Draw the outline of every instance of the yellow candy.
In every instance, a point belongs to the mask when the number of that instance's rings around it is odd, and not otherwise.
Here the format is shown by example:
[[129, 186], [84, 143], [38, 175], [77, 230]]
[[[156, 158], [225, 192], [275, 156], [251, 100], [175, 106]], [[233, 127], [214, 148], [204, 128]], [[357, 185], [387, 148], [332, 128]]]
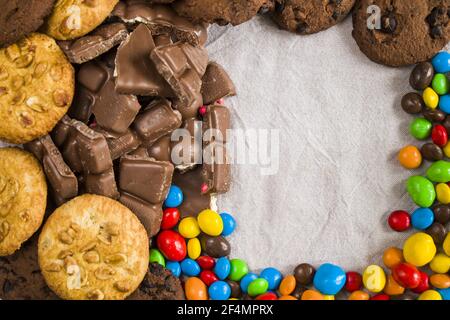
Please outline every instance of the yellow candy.
[[446, 237], [443, 243], [443, 249], [445, 253], [449, 256], [450, 256], [450, 232], [448, 233], [447, 233]]
[[333, 295], [323, 295], [323, 299], [326, 300], [335, 300], [335, 296]]
[[438, 201], [442, 204], [449, 204], [450, 202], [450, 188], [447, 184], [443, 183], [440, 183], [436, 185], [436, 193]]
[[443, 149], [445, 156], [450, 158], [450, 142], [448, 142], [443, 148]]
[[409, 237], [405, 242], [403, 248], [403, 254], [406, 262], [408, 262], [418, 267], [424, 266], [430, 262], [434, 257], [436, 253], [436, 247], [433, 240], [431, 236], [423, 232], [419, 232]]
[[376, 265], [370, 265], [364, 270], [363, 275], [363, 281], [364, 287], [368, 290], [372, 292], [377, 293], [381, 292], [384, 288], [386, 283], [386, 276], [384, 271], [380, 266]]
[[429, 87], [425, 89], [423, 93], [423, 99], [425, 103], [425, 105], [429, 108], [434, 109], [438, 106], [439, 102], [439, 98], [438, 94], [431, 88]]
[[201, 246], [200, 242], [198, 238], [193, 238], [189, 240], [187, 244], [187, 250], [189, 258], [196, 260], [201, 254]]
[[185, 238], [189, 238], [188, 239], [197, 237], [200, 233], [200, 229], [196, 219], [193, 217], [186, 217], [180, 221], [178, 228], [179, 233]]
[[434, 290], [426, 290], [428, 291], [424, 291], [418, 298], [418, 300], [442, 300], [442, 297], [438, 291]]
[[201, 230], [202, 231], [207, 234], [211, 236], [218, 236], [222, 233], [223, 229], [223, 223], [222, 219], [219, 214], [212, 210], [209, 209], [201, 211], [197, 217], [198, 224]]
[[450, 257], [444, 254], [440, 253], [438, 253], [433, 259], [430, 263], [430, 267], [432, 271], [436, 273], [443, 274], [447, 273], [450, 269]]

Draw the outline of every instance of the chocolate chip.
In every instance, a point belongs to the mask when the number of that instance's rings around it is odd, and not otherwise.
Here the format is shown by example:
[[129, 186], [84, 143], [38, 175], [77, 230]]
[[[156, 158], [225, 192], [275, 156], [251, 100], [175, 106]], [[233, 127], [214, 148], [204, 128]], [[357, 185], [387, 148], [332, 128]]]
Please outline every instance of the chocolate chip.
[[304, 262], [296, 267], [294, 271], [294, 275], [298, 284], [306, 286], [312, 283], [314, 274], [315, 274], [315, 270], [313, 266]]
[[425, 104], [422, 97], [417, 93], [413, 92], [410, 92], [403, 96], [401, 103], [402, 109], [406, 112], [410, 114], [416, 114], [420, 112], [425, 108]]
[[394, 33], [397, 27], [397, 20], [395, 16], [392, 12], [386, 14], [381, 17], [381, 29], [383, 32], [391, 34]]
[[427, 143], [422, 146], [420, 152], [421, 150], [422, 157], [426, 160], [431, 161], [435, 161], [442, 160], [444, 156], [442, 149], [437, 145], [433, 143]]
[[429, 62], [423, 62], [416, 65], [411, 74], [410, 77], [409, 81], [412, 88], [416, 90], [423, 90], [429, 86], [430, 86], [434, 76], [434, 69], [431, 63]]
[[304, 22], [299, 22], [297, 25], [296, 32], [301, 33], [299, 34], [304, 34], [307, 30], [308, 29], [308, 25]]
[[446, 114], [440, 110], [436, 109], [425, 109], [423, 112], [423, 116], [428, 120], [432, 122], [441, 122], [445, 120]]
[[284, 11], [285, 7], [284, 0], [277, 0], [275, 3], [275, 11], [278, 13], [282, 13]]

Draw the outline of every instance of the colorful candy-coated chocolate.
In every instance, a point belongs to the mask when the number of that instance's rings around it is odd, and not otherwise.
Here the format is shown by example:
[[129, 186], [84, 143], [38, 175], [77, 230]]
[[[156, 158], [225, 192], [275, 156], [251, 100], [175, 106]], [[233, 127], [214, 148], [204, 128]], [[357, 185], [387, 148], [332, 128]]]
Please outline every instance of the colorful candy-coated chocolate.
[[446, 301], [450, 300], [450, 288], [446, 289], [443, 289], [437, 290], [440, 294], [442, 298], [442, 300], [446, 300]]
[[162, 253], [168, 260], [175, 261], [179, 261], [183, 260], [186, 256], [187, 252], [186, 247], [186, 243], [183, 237], [178, 233], [172, 230], [163, 230], [158, 234], [157, 239], [157, 245], [159, 249]]
[[203, 105], [204, 106], [201, 106], [198, 110], [199, 115], [202, 117], [206, 114], [207, 110], [207, 106]]
[[164, 206], [170, 208], [172, 208], [180, 206], [183, 201], [183, 193], [181, 189], [177, 186], [175, 185], [171, 185], [167, 196], [164, 202]]
[[230, 270], [229, 279], [235, 281], [240, 281], [249, 271], [247, 264], [244, 260], [240, 259], [231, 259], [230, 262]]
[[450, 233], [447, 233], [446, 237], [443, 243], [443, 249], [445, 253], [449, 256], [450, 256]]
[[423, 93], [423, 99], [426, 106], [431, 109], [436, 109], [439, 103], [439, 95], [431, 88], [429, 87], [425, 89]]
[[423, 207], [429, 207], [433, 204], [436, 197], [436, 194], [434, 186], [431, 181], [424, 177], [420, 176], [411, 176], [407, 181], [407, 190], [411, 198], [418, 206]]
[[333, 295], [323, 295], [323, 300], [328, 300], [330, 301], [335, 300], [335, 296]]
[[366, 292], [359, 290], [353, 292], [349, 295], [348, 300], [369, 300], [370, 298], [369, 294]]
[[430, 263], [430, 269], [434, 272], [443, 274], [449, 272], [450, 268], [450, 257], [445, 254], [441, 253], [438, 253], [432, 260]]
[[185, 285], [185, 295], [187, 300], [207, 300], [208, 298], [208, 291], [206, 286], [201, 279], [200, 279], [196, 277], [191, 277], [186, 280]]
[[441, 147], [443, 147], [447, 144], [448, 140], [448, 134], [446, 128], [442, 125], [438, 124], [434, 126], [431, 133], [432, 141], [437, 145]]
[[371, 300], [380, 301], [385, 301], [390, 300], [390, 299], [389, 295], [385, 294], [377, 294], [373, 296], [369, 299]]
[[309, 290], [304, 291], [301, 297], [301, 300], [324, 300], [324, 295], [319, 292], [318, 291], [309, 289]]
[[166, 265], [165, 260], [163, 256], [159, 250], [155, 249], [151, 249], [150, 252], [150, 259], [149, 259], [151, 263], [157, 263], [163, 266], [165, 266]]
[[400, 285], [405, 288], [411, 289], [416, 288], [420, 284], [421, 278], [421, 274], [419, 270], [413, 265], [409, 263], [401, 263], [393, 269], [392, 274], [396, 282]]
[[442, 51], [435, 55], [432, 59], [432, 64], [436, 72], [443, 73], [445, 73], [450, 72], [450, 55], [447, 51]]
[[208, 286], [217, 281], [219, 281], [219, 279], [212, 270], [202, 270], [200, 273], [200, 279]]
[[432, 128], [432, 123], [428, 120], [424, 118], [415, 118], [411, 123], [409, 129], [411, 135], [415, 138], [419, 140], [424, 140], [428, 138], [430, 136]]
[[428, 290], [424, 292], [418, 297], [418, 300], [442, 300], [442, 296], [441, 295], [438, 291], [434, 290]]
[[198, 238], [192, 238], [191, 240], [190, 238], [187, 244], [187, 250], [189, 258], [195, 260], [200, 256], [201, 252], [201, 246], [200, 242]]
[[401, 249], [393, 247], [390, 247], [385, 250], [383, 254], [383, 262], [385, 266], [391, 269], [395, 267], [401, 263], [404, 262], [403, 253]]
[[223, 222], [223, 230], [221, 234], [223, 236], [227, 236], [231, 235], [234, 231], [236, 227], [236, 222], [233, 216], [228, 213], [224, 212], [220, 214], [220, 216]]
[[208, 289], [209, 297], [213, 300], [227, 300], [230, 298], [231, 294], [231, 289], [227, 282], [223, 281], [216, 281], [210, 285]]
[[436, 247], [433, 240], [431, 236], [423, 232], [419, 232], [410, 236], [405, 242], [403, 248], [403, 254], [405, 261], [410, 263], [418, 267], [424, 266], [430, 262], [434, 257], [436, 253]]
[[269, 285], [269, 290], [275, 290], [278, 288], [280, 284], [282, 279], [282, 275], [280, 271], [275, 268], [269, 267], [264, 269], [260, 272], [260, 277], [266, 279]]
[[206, 209], [199, 213], [197, 217], [198, 224], [202, 232], [206, 233], [207, 235], [214, 236], [218, 236], [222, 233], [223, 229], [223, 222], [221, 216], [216, 212], [212, 210], [208, 209]]
[[250, 296], [254, 297], [260, 295], [264, 293], [268, 290], [269, 284], [267, 280], [263, 278], [258, 278], [254, 280], [248, 285], [247, 291]]
[[449, 204], [450, 202], [450, 188], [448, 184], [444, 183], [440, 183], [436, 185], [436, 196], [439, 203], [444, 204]]
[[207, 256], [201, 256], [196, 260], [202, 269], [206, 269], [208, 270], [213, 269], [215, 265], [215, 261], [214, 258]]
[[181, 220], [178, 226], [178, 231], [184, 238], [188, 238], [189, 239], [197, 237], [200, 233], [200, 229], [196, 218], [192, 217], [186, 217]]
[[432, 87], [435, 92], [441, 96], [447, 94], [449, 90], [449, 82], [446, 75], [441, 73], [436, 73], [433, 78], [432, 83]]
[[427, 273], [424, 272], [419, 270], [420, 277], [420, 281], [418, 286], [414, 288], [410, 289], [414, 292], [419, 294], [429, 289], [430, 289], [429, 281], [429, 277]]
[[450, 288], [450, 276], [447, 274], [435, 274], [430, 277], [430, 282], [433, 286], [434, 287], [438, 289], [445, 289]]
[[279, 291], [282, 296], [286, 296], [291, 294], [294, 290], [296, 286], [296, 280], [294, 276], [292, 275], [286, 275], [288, 276], [284, 277], [280, 284], [279, 289]]
[[178, 223], [180, 219], [180, 213], [178, 209], [176, 208], [165, 208], [163, 211], [163, 216], [161, 224], [161, 228], [162, 230], [166, 230], [174, 228]]
[[359, 290], [361, 290], [360, 289], [362, 285], [362, 275], [357, 272], [351, 271], [346, 273], [346, 278], [345, 289], [349, 292], [353, 292]]
[[283, 295], [279, 297], [278, 300], [298, 300], [298, 299], [290, 295]]
[[224, 280], [229, 276], [231, 269], [231, 264], [228, 258], [224, 257], [220, 257], [222, 258], [217, 259], [214, 269], [214, 271], [217, 276], [220, 280]]
[[325, 263], [320, 266], [317, 270], [314, 276], [313, 282], [315, 288], [323, 294], [328, 295], [334, 295], [338, 293], [344, 286], [346, 281], [346, 275], [343, 269], [336, 265], [329, 263]]
[[401, 149], [398, 155], [398, 159], [400, 163], [404, 168], [409, 169], [415, 169], [419, 167], [421, 165], [422, 161], [422, 156], [418, 148], [414, 146], [410, 145], [408, 145]]
[[255, 298], [255, 300], [263, 300], [261, 301], [270, 300], [278, 300], [278, 299], [277, 295], [273, 292], [267, 292], [265, 293], [260, 295]]
[[450, 112], [450, 95], [448, 94], [441, 96], [439, 102], [439, 109], [447, 114], [449, 114]]
[[180, 264], [182, 273], [183, 274], [190, 277], [197, 276], [199, 275], [201, 270], [200, 267], [197, 262], [189, 258], [187, 258], [180, 262]]
[[424, 230], [431, 226], [434, 220], [434, 214], [432, 210], [428, 208], [418, 208], [412, 213], [411, 218], [411, 223], [414, 228], [420, 230]]
[[427, 169], [426, 173], [429, 180], [433, 182], [440, 183], [438, 182], [445, 183], [450, 182], [450, 162], [444, 160], [440, 160], [435, 162]]
[[258, 276], [254, 273], [248, 273], [241, 279], [240, 283], [241, 289], [243, 293], [247, 293], [248, 291], [248, 287], [250, 283], [258, 278]]
[[384, 288], [386, 283], [386, 276], [384, 271], [380, 266], [376, 265], [370, 265], [364, 270], [363, 275], [363, 282], [364, 286], [368, 291], [372, 292], [377, 293], [381, 292]]
[[397, 283], [392, 275], [389, 275], [387, 279], [387, 281], [383, 291], [384, 291], [384, 293], [390, 296], [400, 295], [404, 293], [405, 289], [404, 287]]
[[409, 213], [403, 210], [396, 210], [391, 213], [388, 218], [388, 223], [389, 225], [394, 231], [401, 232], [405, 231], [410, 228], [411, 224], [411, 219]]
[[166, 268], [171, 271], [171, 272], [175, 277], [179, 277], [181, 274], [181, 267], [179, 262], [173, 261], [167, 261], [166, 264]]

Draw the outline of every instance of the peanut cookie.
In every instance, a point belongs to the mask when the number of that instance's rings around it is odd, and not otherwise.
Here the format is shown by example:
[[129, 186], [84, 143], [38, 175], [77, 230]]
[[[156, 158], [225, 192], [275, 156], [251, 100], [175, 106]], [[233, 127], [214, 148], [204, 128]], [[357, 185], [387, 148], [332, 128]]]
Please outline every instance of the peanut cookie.
[[12, 143], [20, 144], [28, 142], [46, 134], [51, 130], [67, 111], [71, 103], [74, 93], [74, 71], [64, 54], [53, 39], [43, 34], [34, 33], [28, 37], [24, 38], [17, 43], [0, 50], [0, 124], [0, 138]]
[[44, 27], [44, 32], [58, 40], [71, 40], [85, 35], [93, 30], [103, 22], [113, 10], [115, 6], [119, 1], [117, 0], [57, 0], [56, 4]]
[[17, 148], [0, 148], [0, 256], [4, 256], [12, 254], [21, 247], [21, 244], [30, 238], [37, 230], [41, 226], [45, 213], [47, 198], [47, 186], [44, 173], [41, 166], [38, 161], [34, 156], [27, 152]]
[[144, 278], [148, 267], [149, 255], [149, 245], [146, 231], [135, 215], [128, 209], [117, 201], [102, 196], [85, 194], [70, 201], [58, 208], [48, 219], [40, 235], [38, 246], [39, 263], [44, 277], [50, 288], [59, 296], [64, 299], [74, 299], [117, 300], [124, 299], [136, 289]]
[[28, 35], [29, 33], [34, 32], [44, 23], [44, 19], [51, 13], [55, 0], [0, 0], [0, 48], [14, 43], [24, 36]]
[[178, 0], [173, 3], [173, 5], [178, 14], [188, 18], [195, 22], [199, 22], [216, 23], [220, 25], [225, 25], [230, 23], [233, 25], [237, 25], [249, 20], [255, 16], [260, 11], [266, 11], [273, 7], [273, 0]]
[[283, 29], [300, 34], [313, 34], [331, 27], [343, 20], [348, 14], [354, 6], [356, 0], [276, 0], [275, 9], [272, 16], [275, 22]]
[[450, 0], [413, 0], [409, 1], [397, 0], [360, 0], [353, 13], [353, 36], [362, 52], [369, 58], [375, 62], [391, 66], [403, 66], [427, 60], [433, 56], [445, 46], [450, 39], [450, 29], [449, 18]]

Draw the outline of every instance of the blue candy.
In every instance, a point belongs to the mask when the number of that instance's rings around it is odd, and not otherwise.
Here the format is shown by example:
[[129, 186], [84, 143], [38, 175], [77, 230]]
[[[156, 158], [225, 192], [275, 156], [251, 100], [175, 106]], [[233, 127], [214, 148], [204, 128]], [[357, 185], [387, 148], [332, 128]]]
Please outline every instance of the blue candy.
[[329, 263], [325, 263], [318, 268], [315, 274], [313, 281], [314, 287], [318, 290], [323, 294], [328, 295], [334, 295], [338, 293], [344, 286], [346, 281], [346, 275], [344, 270], [338, 266]]
[[258, 278], [258, 276], [254, 273], [248, 273], [241, 279], [240, 284], [242, 292], [247, 293], [248, 291], [248, 287], [251, 282]]
[[230, 298], [231, 294], [231, 289], [228, 283], [227, 283], [223, 281], [216, 281], [210, 285], [208, 290], [209, 296], [212, 300], [227, 300]]
[[450, 114], [450, 94], [445, 95], [441, 96], [439, 102], [439, 106], [440, 110], [448, 114]]
[[450, 288], [446, 288], [448, 289], [441, 289], [437, 290], [441, 295], [443, 300], [450, 300]]
[[219, 279], [222, 280], [226, 279], [230, 273], [231, 268], [231, 264], [227, 257], [222, 257], [218, 259], [217, 260], [214, 268], [214, 272]]
[[223, 222], [223, 230], [221, 234], [223, 236], [228, 236], [231, 234], [232, 234], [236, 227], [236, 222], [234, 218], [228, 213], [224, 213], [226, 212], [220, 214], [221, 217]]
[[183, 195], [182, 191], [179, 187], [175, 185], [171, 185], [167, 196], [164, 203], [164, 206], [170, 208], [174, 208], [180, 206], [183, 201]]
[[179, 262], [173, 261], [167, 261], [166, 264], [166, 269], [170, 270], [172, 274], [176, 277], [179, 277], [181, 273], [181, 267]]
[[423, 230], [426, 229], [433, 224], [434, 220], [434, 215], [432, 210], [428, 208], [418, 208], [412, 213], [411, 218], [411, 223], [414, 228], [419, 230]]
[[436, 55], [434, 57], [432, 60], [432, 64], [436, 72], [441, 73], [445, 73], [450, 72], [450, 55], [449, 53], [444, 51], [445, 52], [440, 52]]
[[282, 278], [282, 275], [280, 271], [274, 268], [268, 267], [270, 268], [266, 268], [260, 273], [260, 277], [266, 279], [269, 284], [268, 290], [276, 290], [279, 286], [281, 282]]
[[181, 270], [184, 275], [192, 277], [200, 274], [201, 269], [198, 263], [195, 261], [189, 258], [187, 258], [183, 260], [180, 265], [181, 266]]

